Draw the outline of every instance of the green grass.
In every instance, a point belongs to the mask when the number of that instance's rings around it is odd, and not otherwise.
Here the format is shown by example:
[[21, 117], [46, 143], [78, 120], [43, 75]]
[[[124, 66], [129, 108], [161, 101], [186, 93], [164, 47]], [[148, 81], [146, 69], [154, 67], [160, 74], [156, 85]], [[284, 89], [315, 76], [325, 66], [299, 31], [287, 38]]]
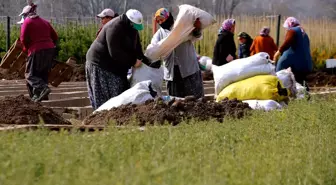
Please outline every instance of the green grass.
[[311, 102], [299, 101], [293, 103], [285, 110], [266, 113], [262, 112], [254, 112], [252, 116], [241, 120], [229, 120], [221, 124], [214, 122], [185, 124], [175, 127], [148, 127], [142, 132], [133, 128], [117, 128], [111, 127], [108, 131], [93, 133], [76, 133], [39, 131], [21, 132], [4, 132], [0, 134], [0, 184], [66, 185], [99, 184], [194, 184], [320, 184], [336, 184], [336, 96], [315, 99]]

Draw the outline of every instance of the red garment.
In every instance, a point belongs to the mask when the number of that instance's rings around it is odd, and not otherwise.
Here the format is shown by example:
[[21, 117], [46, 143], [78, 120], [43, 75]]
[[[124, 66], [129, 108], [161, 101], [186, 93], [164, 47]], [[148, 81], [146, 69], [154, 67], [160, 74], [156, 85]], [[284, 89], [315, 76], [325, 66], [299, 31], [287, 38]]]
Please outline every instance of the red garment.
[[289, 30], [286, 34], [285, 40], [281, 47], [280, 46], [279, 50], [281, 54], [291, 47], [291, 46], [295, 44], [295, 38], [296, 32], [293, 30]]
[[103, 27], [104, 26], [101, 26], [96, 34], [96, 37], [98, 37], [98, 36], [101, 31]]
[[272, 61], [274, 56], [274, 55], [278, 48], [274, 42], [273, 38], [269, 36], [257, 36], [254, 40], [250, 49], [251, 53], [251, 55], [254, 55], [261, 52], [265, 52], [269, 54], [271, 58]]
[[26, 18], [21, 28], [21, 32], [20, 39], [23, 45], [28, 51], [28, 55], [43, 49], [47, 49], [54, 48], [55, 44], [58, 39], [57, 33], [55, 31], [52, 27], [49, 22], [39, 17], [33, 18], [28, 18], [30, 17]]

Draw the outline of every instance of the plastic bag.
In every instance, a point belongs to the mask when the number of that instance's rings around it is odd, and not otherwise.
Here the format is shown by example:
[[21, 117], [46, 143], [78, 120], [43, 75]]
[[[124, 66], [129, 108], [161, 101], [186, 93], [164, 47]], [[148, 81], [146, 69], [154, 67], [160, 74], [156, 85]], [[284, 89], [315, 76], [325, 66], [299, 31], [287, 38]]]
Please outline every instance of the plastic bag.
[[242, 102], [247, 103], [248, 103], [251, 108], [255, 110], [259, 110], [270, 111], [278, 109], [282, 109], [284, 107], [281, 104], [273, 100], [247, 100]]
[[297, 90], [296, 98], [299, 99], [303, 99], [310, 96], [309, 93], [305, 87], [300, 84], [296, 82], [296, 92]]
[[292, 97], [296, 97], [297, 93], [296, 82], [294, 75], [292, 72], [291, 68], [289, 68], [280, 71], [276, 73], [276, 75], [282, 83], [284, 86], [286, 88], [290, 90], [291, 94]]
[[148, 81], [145, 81], [138, 83], [133, 87], [129, 89], [120, 95], [116, 97], [112, 98], [97, 109], [94, 113], [105, 110], [109, 110], [115, 107], [117, 107], [131, 103], [134, 104], [141, 104], [148, 100], [153, 99], [157, 96], [157, 93], [151, 88], [152, 83], [149, 79]]
[[127, 78], [130, 82], [132, 74], [132, 69], [131, 67], [128, 71]]
[[207, 65], [207, 61], [210, 60], [211, 60], [211, 58], [206, 56], [202, 56], [201, 58], [200, 56], [199, 62], [201, 65], [206, 66]]
[[275, 74], [275, 66], [269, 63], [270, 56], [266, 53], [262, 52], [247, 58], [235, 60], [227, 64], [222, 66], [218, 66], [212, 65], [212, 69], [214, 77], [215, 85], [215, 94], [216, 96], [226, 87], [231, 84], [254, 76], [259, 75]]
[[218, 103], [226, 98], [230, 99], [247, 100], [274, 100], [279, 102], [287, 99], [290, 93], [282, 84], [282, 83], [276, 76], [270, 75], [261, 75], [257, 76], [238, 82], [234, 83], [226, 87], [218, 96], [216, 100]]
[[184, 42], [188, 40], [192, 40], [191, 33], [194, 29], [194, 23], [197, 18], [200, 20], [202, 29], [208, 27], [216, 22], [212, 15], [198, 8], [194, 7], [190, 5], [180, 5], [179, 8], [179, 12], [171, 32], [167, 37], [156, 44], [150, 44], [147, 48], [145, 55], [149, 58], [154, 61], [163, 58], [167, 57], [177, 46]]
[[132, 76], [130, 81], [131, 87], [135, 86], [136, 84], [140, 82], [149, 80], [152, 82], [152, 86], [155, 91], [160, 95], [162, 94], [162, 89], [164, 77], [164, 69], [161, 65], [159, 68], [155, 68], [147, 66], [146, 64], [142, 64], [142, 66], [138, 68], [133, 69]]
[[202, 56], [199, 60], [199, 62], [202, 67], [205, 71], [211, 71], [212, 69], [212, 60], [211, 58], [206, 56]]

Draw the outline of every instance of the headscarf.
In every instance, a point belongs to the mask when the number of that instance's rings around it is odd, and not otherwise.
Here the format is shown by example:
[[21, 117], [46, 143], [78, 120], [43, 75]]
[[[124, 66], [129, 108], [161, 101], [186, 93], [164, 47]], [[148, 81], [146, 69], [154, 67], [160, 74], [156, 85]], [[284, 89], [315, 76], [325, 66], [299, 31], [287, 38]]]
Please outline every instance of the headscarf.
[[305, 33], [304, 29], [300, 26], [300, 22], [294, 17], [288, 17], [284, 23], [283, 27], [287, 29], [293, 28], [295, 27], [299, 27], [304, 35]]
[[22, 21], [23, 20], [28, 17], [30, 18], [34, 18], [38, 17], [36, 10], [37, 9], [37, 5], [32, 3], [29, 4], [23, 8], [23, 9], [20, 15], [18, 15], [22, 17]]
[[240, 32], [238, 35], [238, 37], [243, 38], [247, 39], [246, 40], [246, 44], [250, 45], [253, 41], [253, 40], [250, 35], [245, 32]]
[[27, 15], [28, 17], [33, 18], [38, 17], [37, 10], [37, 5], [32, 3], [30, 4], [31, 8]]
[[170, 12], [166, 8], [162, 8], [158, 10], [157, 11], [155, 14], [155, 21], [164, 29], [170, 30], [174, 23], [174, 19]]
[[268, 27], [263, 27], [260, 32], [260, 34], [259, 32], [260, 36], [269, 36], [270, 32], [270, 28]]
[[232, 27], [235, 25], [235, 19], [229, 19], [225, 20], [222, 24], [222, 25], [219, 30], [219, 33], [222, 33], [223, 31], [227, 31], [231, 32]]

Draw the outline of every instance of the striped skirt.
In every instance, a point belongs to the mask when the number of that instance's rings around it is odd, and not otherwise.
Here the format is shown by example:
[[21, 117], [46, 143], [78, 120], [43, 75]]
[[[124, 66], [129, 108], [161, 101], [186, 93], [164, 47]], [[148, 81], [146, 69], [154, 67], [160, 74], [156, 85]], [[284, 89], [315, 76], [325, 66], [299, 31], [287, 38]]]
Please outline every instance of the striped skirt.
[[98, 109], [98, 108], [110, 99], [117, 96], [121, 94], [125, 91], [130, 87], [129, 83], [127, 79], [127, 76], [123, 77], [115, 74], [111, 72], [105, 70], [97, 66], [92, 64], [88, 61], [86, 64], [86, 72], [87, 84], [88, 92], [91, 104], [94, 110]]

